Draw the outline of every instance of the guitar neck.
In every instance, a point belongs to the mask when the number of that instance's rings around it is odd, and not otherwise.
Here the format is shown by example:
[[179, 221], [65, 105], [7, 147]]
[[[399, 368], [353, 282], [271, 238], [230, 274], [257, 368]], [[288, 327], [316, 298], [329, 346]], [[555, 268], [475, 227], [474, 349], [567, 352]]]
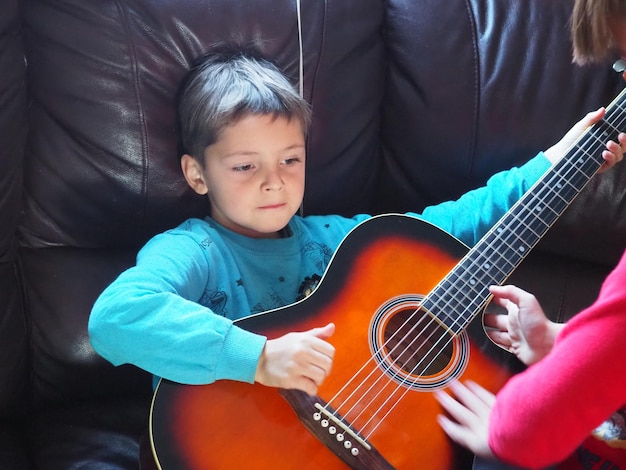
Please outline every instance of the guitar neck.
[[568, 207], [603, 164], [602, 154], [608, 140], [617, 140], [618, 133], [626, 131], [626, 89], [607, 108], [604, 118], [589, 128], [554, 166], [550, 168], [467, 254], [424, 300], [422, 304], [455, 333], [462, 331], [483, 309], [490, 297], [488, 286], [502, 284], [518, 266]]

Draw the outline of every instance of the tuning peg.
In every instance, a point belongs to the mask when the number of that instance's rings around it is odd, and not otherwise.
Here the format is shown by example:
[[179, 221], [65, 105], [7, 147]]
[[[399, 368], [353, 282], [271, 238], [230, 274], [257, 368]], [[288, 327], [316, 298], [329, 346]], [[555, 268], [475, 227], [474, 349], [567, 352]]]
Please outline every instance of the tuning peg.
[[613, 65], [613, 70], [619, 73], [623, 73], [626, 72], [626, 60], [622, 59], [618, 59]]

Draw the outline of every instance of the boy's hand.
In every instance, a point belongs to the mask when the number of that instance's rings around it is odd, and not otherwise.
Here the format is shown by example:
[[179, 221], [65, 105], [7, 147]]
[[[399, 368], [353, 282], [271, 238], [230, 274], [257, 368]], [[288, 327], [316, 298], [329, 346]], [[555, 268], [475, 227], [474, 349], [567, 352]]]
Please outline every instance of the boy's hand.
[[563, 325], [551, 322], [545, 315], [534, 295], [514, 286], [491, 286], [490, 290], [494, 297], [494, 302], [507, 309], [508, 315], [500, 314], [485, 314], [484, 318], [487, 334], [496, 344], [514, 354], [527, 365], [536, 363], [548, 354], [552, 348], [556, 335]]
[[335, 348], [326, 341], [335, 331], [335, 325], [331, 323], [323, 327], [316, 328], [303, 332], [290, 333], [278, 338], [267, 341], [257, 367], [255, 381], [264, 385], [289, 389], [299, 389], [311, 395], [317, 394], [318, 388], [331, 371]]
[[[601, 108], [596, 111], [589, 113], [574, 125], [565, 135], [560, 141], [548, 149], [544, 153], [553, 164], [558, 161], [582, 134], [589, 127], [600, 120], [605, 114], [605, 108]], [[623, 159], [624, 148], [626, 148], [626, 133], [620, 133], [618, 136], [618, 142], [610, 141], [606, 144], [606, 150], [604, 150], [602, 155], [605, 161], [599, 172], [602, 172], [612, 167]]]

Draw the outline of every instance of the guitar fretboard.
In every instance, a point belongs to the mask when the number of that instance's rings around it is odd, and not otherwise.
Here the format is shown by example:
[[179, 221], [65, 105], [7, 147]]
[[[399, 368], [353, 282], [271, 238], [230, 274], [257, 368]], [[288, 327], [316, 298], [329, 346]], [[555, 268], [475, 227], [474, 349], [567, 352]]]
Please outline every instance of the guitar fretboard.
[[608, 107], [603, 119], [589, 128], [554, 166], [546, 172], [468, 253], [423, 301], [423, 306], [433, 314], [454, 333], [460, 333], [480, 313], [490, 297], [488, 286], [502, 284], [562, 214], [603, 164], [602, 153], [608, 140], [616, 140], [619, 132], [626, 132], [626, 89]]

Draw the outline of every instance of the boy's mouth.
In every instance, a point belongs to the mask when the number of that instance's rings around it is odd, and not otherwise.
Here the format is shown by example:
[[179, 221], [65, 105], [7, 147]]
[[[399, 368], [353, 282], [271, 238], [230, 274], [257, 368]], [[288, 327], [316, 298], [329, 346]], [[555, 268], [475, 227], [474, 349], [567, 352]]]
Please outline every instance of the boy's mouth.
[[259, 208], [262, 209], [266, 210], [277, 209], [282, 208], [286, 206], [286, 203], [276, 203], [278, 204], [273, 204], [262, 206]]

